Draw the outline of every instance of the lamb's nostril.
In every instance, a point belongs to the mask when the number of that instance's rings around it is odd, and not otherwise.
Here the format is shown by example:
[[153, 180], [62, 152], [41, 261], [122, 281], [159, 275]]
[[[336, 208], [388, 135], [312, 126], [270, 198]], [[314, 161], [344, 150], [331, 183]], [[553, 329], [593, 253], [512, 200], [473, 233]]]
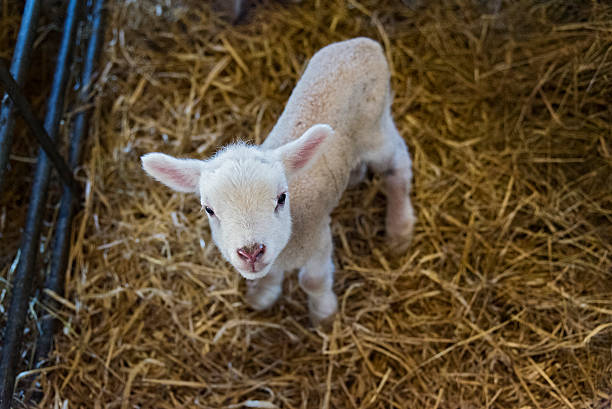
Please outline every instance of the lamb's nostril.
[[244, 261], [249, 261], [250, 259], [250, 255], [243, 249], [239, 249], [238, 248], [237, 253], [241, 259], [246, 260]]
[[256, 259], [262, 256], [265, 252], [265, 245], [262, 244], [258, 244], [253, 254], [254, 258]]
[[238, 254], [240, 258], [247, 262], [254, 263], [265, 253], [265, 245], [261, 244], [255, 244], [250, 246], [246, 246], [237, 250], [237, 254]]

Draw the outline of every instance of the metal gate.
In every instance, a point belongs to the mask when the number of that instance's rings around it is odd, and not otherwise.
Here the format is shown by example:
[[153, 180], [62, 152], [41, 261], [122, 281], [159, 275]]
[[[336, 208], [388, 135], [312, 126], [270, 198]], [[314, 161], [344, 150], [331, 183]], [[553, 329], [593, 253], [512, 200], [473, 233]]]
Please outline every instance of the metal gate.
[[[72, 221], [82, 197], [80, 186], [73, 177], [73, 171], [79, 164], [83, 142], [87, 132], [90, 109], [85, 109], [78, 112], [71, 123], [68, 160], [64, 159], [59, 153], [57, 145], [60, 122], [64, 116], [65, 96], [69, 87], [78, 88], [75, 106], [83, 106], [91, 100], [91, 86], [96, 62], [103, 36], [103, 10], [104, 0], [67, 0], [63, 30], [45, 117], [42, 124], [34, 115], [27, 99], [20, 90], [25, 82], [38, 24], [42, 0], [27, 0], [25, 6], [10, 68], [7, 61], [0, 60], [0, 87], [4, 92], [0, 112], [0, 195], [6, 187], [4, 182], [15, 126], [16, 115], [21, 115], [42, 149], [38, 155], [28, 208], [15, 270], [9, 289], [10, 302], [7, 315], [8, 321], [2, 335], [2, 352], [0, 360], [0, 409], [5, 409], [12, 406], [17, 368], [24, 349], [22, 342], [29, 301], [34, 294], [38, 294], [40, 303], [52, 310], [60, 307], [50, 294], [62, 294], [64, 286], [63, 279], [67, 265]], [[58, 217], [52, 244], [51, 255], [43, 288], [31, 288], [38, 255], [41, 227], [53, 166], [63, 183]], [[43, 367], [50, 351], [57, 322], [49, 313], [39, 320], [41, 330], [37, 340], [31, 369]], [[74, 84], [70, 84], [70, 71], [76, 64], [80, 67], [81, 74]], [[76, 44], [87, 42], [84, 54], [79, 57], [75, 51]], [[24, 389], [29, 387], [25, 381]]]

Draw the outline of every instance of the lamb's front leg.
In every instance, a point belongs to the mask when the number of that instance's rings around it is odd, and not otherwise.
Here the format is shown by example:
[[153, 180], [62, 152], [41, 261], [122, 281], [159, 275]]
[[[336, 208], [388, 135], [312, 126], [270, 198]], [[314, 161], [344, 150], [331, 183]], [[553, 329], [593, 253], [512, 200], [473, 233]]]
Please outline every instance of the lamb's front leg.
[[248, 288], [246, 296], [247, 303], [254, 309], [259, 311], [270, 308], [276, 301], [279, 297], [282, 291], [282, 286], [284, 275], [283, 270], [278, 269], [273, 266], [269, 273], [262, 278], [255, 280], [248, 280], [247, 283]]
[[333, 276], [335, 268], [333, 263], [332, 256], [333, 245], [329, 223], [322, 230], [319, 244], [317, 250], [313, 256], [309, 259], [299, 273], [299, 282], [302, 289], [307, 293], [308, 297], [309, 310], [312, 323], [316, 325], [329, 318], [336, 312], [338, 303], [337, 298], [333, 291]]

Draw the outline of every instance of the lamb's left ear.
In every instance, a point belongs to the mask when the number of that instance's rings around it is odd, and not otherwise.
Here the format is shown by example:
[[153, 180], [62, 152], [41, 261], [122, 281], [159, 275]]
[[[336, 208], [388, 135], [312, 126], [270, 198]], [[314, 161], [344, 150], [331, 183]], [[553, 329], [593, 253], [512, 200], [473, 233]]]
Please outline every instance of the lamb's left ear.
[[199, 192], [199, 182], [204, 166], [204, 162], [200, 160], [190, 159], [180, 159], [161, 153], [151, 153], [142, 156], [141, 159], [143, 168], [149, 175], [173, 189], [182, 192]]
[[297, 139], [278, 148], [277, 150], [284, 164], [287, 175], [289, 177], [309, 167], [318, 157], [322, 150], [321, 148], [325, 140], [332, 135], [334, 131], [329, 125], [323, 124], [317, 124], [308, 129], [304, 134]]

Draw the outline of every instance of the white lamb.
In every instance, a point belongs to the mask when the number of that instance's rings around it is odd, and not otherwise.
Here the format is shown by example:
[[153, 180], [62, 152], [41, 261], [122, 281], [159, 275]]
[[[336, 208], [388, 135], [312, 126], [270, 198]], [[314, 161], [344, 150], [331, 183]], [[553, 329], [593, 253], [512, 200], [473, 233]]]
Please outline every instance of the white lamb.
[[347, 185], [360, 181], [367, 166], [384, 176], [388, 201], [386, 220], [387, 235], [395, 245], [407, 245], [412, 235], [415, 218], [409, 195], [411, 187], [411, 162], [406, 145], [395, 127], [391, 114], [390, 73], [381, 45], [364, 37], [327, 45], [313, 56], [290, 98], [283, 113], [263, 144], [258, 147], [241, 143], [227, 146], [208, 160], [179, 159], [160, 153], [153, 153], [142, 156], [143, 169], [151, 176], [177, 191], [197, 193], [208, 216], [213, 239], [222, 254], [248, 282], [247, 302], [255, 309], [262, 310], [273, 305], [281, 293], [284, 271], [299, 269], [299, 284], [308, 295], [311, 319], [315, 325], [337, 311], [337, 299], [332, 289], [334, 268], [330, 224], [330, 214], [339, 201]]

